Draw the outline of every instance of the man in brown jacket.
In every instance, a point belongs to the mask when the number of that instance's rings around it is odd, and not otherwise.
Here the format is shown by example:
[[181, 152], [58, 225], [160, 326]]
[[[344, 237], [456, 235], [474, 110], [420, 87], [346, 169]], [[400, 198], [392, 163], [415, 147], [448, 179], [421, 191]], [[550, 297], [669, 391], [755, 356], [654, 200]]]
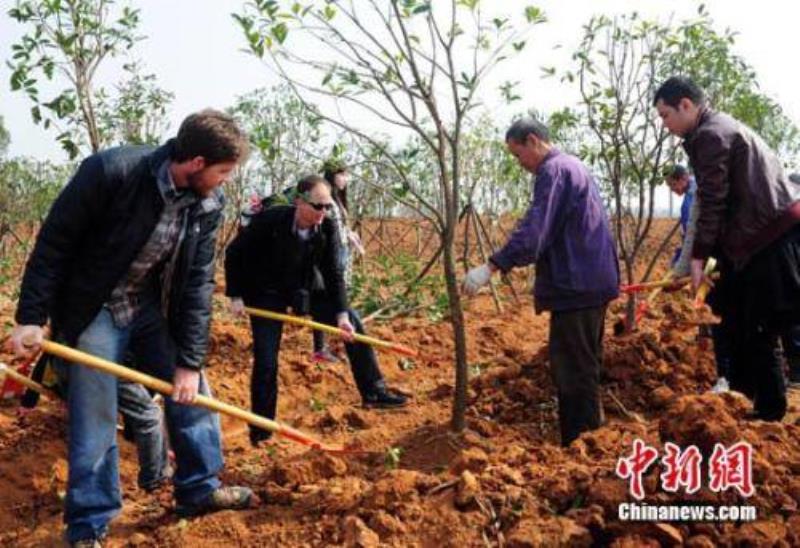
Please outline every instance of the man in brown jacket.
[[666, 128], [672, 133], [683, 138], [683, 146], [696, 177], [699, 213], [691, 263], [692, 284], [695, 289], [702, 283], [705, 262], [711, 255], [718, 258], [721, 274], [711, 306], [730, 324], [735, 344], [730, 375], [731, 387], [754, 400], [755, 417], [766, 420], [781, 420], [786, 411], [786, 388], [778, 334], [786, 327], [795, 323], [800, 313], [800, 189], [790, 183], [776, 155], [752, 130], [726, 114], [715, 112], [707, 106], [703, 91], [687, 77], [671, 77], [655, 93], [654, 104]]

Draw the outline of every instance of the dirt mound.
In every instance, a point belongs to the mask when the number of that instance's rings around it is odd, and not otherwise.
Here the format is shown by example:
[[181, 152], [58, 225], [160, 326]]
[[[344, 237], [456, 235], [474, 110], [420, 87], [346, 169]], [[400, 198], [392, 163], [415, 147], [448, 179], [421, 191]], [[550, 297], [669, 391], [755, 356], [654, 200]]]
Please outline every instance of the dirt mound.
[[736, 415], [741, 419], [747, 405], [740, 396], [731, 394], [720, 397], [715, 394], [704, 394], [697, 396], [685, 396], [678, 399], [670, 406], [659, 422], [659, 429], [662, 441], [675, 443], [681, 447], [697, 446], [704, 455], [710, 455], [717, 443], [726, 446], [734, 444], [740, 436], [740, 430]]
[[[528, 295], [518, 303], [505, 287], [500, 293], [503, 312], [498, 312], [490, 296], [482, 294], [465, 303], [470, 378], [467, 431], [454, 436], [449, 427], [454, 382], [452, 331], [447, 323], [434, 323], [423, 314], [368, 325], [369, 334], [417, 347], [421, 355], [410, 361], [385, 353], [378, 354], [387, 383], [413, 395], [409, 407], [390, 411], [363, 409], [347, 364], [316, 365], [310, 360], [311, 332], [286, 326], [280, 353], [278, 419], [332, 445], [355, 444], [367, 454], [326, 455], [275, 437], [264, 448], [251, 448], [244, 424], [223, 417], [226, 464], [223, 481], [253, 486], [263, 504], [245, 512], [224, 512], [187, 521], [175, 517], [170, 487], [150, 495], [136, 489], [137, 460], [132, 444], [120, 441], [125, 508], [111, 528], [111, 546], [338, 546], [523, 546], [800, 545], [800, 425], [800, 396], [792, 395], [789, 420], [780, 424], [745, 420], [751, 404], [740, 396], [707, 394], [716, 374], [711, 349], [697, 338], [699, 321], [708, 321], [677, 296], [665, 295], [648, 312], [638, 332], [616, 337], [607, 332], [602, 390], [606, 421], [601, 429], [585, 433], [568, 448], [559, 447], [556, 404], [546, 347], [548, 315], [535, 315]], [[61, 508], [66, 479], [63, 410], [47, 401], [22, 420], [11, 402], [0, 407], [0, 546], [56, 546], [61, 533]], [[614, 473], [619, 459], [629, 456], [636, 438], [663, 452], [664, 442], [699, 446], [705, 454], [716, 445], [747, 441], [753, 448], [754, 496], [743, 498], [735, 489], [716, 493], [705, 487], [691, 496], [662, 490], [658, 461], [643, 476], [646, 503], [697, 503], [754, 505], [759, 513], [757, 522], [629, 523], [618, 520], [618, 504], [632, 501], [628, 483]], [[217, 398], [247, 408], [250, 402], [251, 335], [247, 323], [226, 315], [221, 293], [216, 294], [208, 373]], [[386, 225], [386, 240], [400, 242], [414, 227]], [[610, 308], [610, 321], [621, 312], [621, 301]]]

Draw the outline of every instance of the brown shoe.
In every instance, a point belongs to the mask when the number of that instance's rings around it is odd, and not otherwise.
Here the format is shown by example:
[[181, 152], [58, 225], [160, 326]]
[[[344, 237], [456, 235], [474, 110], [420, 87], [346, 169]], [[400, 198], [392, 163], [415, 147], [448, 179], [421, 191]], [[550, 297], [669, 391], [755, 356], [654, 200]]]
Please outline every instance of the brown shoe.
[[175, 510], [177, 515], [181, 517], [190, 517], [225, 510], [237, 510], [248, 509], [255, 498], [251, 489], [241, 486], [225, 486], [220, 487], [213, 491], [203, 500], [197, 504], [193, 505], [177, 505]]

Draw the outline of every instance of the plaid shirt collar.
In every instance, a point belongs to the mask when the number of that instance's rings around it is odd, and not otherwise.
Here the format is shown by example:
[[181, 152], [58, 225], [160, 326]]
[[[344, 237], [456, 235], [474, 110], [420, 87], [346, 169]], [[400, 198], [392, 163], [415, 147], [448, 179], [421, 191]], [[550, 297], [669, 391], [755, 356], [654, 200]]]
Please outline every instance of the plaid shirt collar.
[[213, 192], [208, 196], [203, 198], [199, 196], [190, 190], [185, 190], [177, 188], [169, 168], [171, 161], [168, 157], [159, 167], [156, 172], [157, 186], [162, 197], [166, 203], [174, 203], [181, 199], [182, 205], [191, 205], [199, 201], [201, 209], [205, 214], [222, 208], [222, 202], [217, 191]]
[[169, 168], [171, 160], [167, 159], [162, 163], [157, 172], [157, 185], [160, 193], [165, 202], [172, 203], [177, 201], [185, 197], [193, 195], [192, 191], [186, 190], [179, 190], [176, 186]]

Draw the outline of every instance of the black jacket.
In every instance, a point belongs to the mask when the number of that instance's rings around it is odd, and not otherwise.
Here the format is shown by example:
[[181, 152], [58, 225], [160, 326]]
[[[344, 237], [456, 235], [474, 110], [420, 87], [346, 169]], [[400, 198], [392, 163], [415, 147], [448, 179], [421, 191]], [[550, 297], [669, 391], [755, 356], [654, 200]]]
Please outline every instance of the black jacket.
[[318, 228], [314, 230], [308, 243], [310, 247], [308, 255], [303, 253], [303, 244], [294, 232], [295, 206], [274, 206], [265, 209], [253, 217], [252, 222], [240, 232], [227, 248], [225, 260], [226, 284], [226, 296], [244, 299], [248, 304], [260, 306], [267, 302], [275, 302], [276, 298], [286, 305], [291, 303], [294, 293], [300, 289], [311, 291], [314, 286], [314, 272], [315, 266], [322, 275], [328, 298], [339, 313], [347, 310], [347, 300], [342, 271], [338, 259], [338, 240], [335, 223], [327, 216]]
[[[162, 214], [163, 202], [156, 181], [157, 169], [169, 157], [172, 141], [159, 148], [142, 146], [113, 148], [93, 155], [83, 161], [76, 173], [55, 201], [38, 236], [24, 274], [16, 317], [17, 323], [43, 325], [49, 317], [56, 331], [72, 344], [98, 313], [147, 241]], [[170, 333], [177, 346], [177, 365], [190, 368], [202, 368], [207, 348], [213, 286], [215, 239], [222, 217], [223, 195], [218, 191], [187, 209], [181, 241], [169, 263], [171, 276], [162, 276], [161, 292], [165, 297]]]

